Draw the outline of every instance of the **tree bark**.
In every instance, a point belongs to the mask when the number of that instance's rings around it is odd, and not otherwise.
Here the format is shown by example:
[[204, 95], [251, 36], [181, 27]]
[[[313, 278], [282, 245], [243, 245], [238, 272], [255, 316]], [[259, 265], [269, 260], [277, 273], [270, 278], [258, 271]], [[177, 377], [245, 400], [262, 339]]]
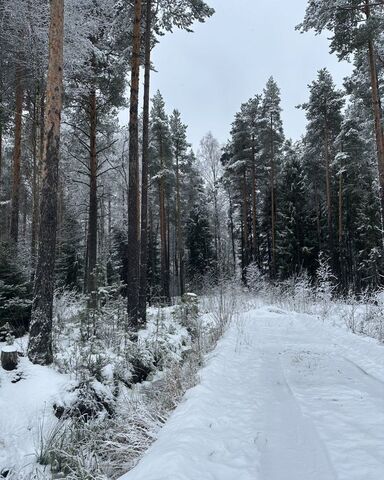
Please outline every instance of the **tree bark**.
[[328, 245], [330, 254], [333, 261], [334, 254], [333, 228], [332, 202], [331, 189], [330, 166], [331, 161], [330, 146], [329, 134], [327, 118], [325, 118], [324, 133], [324, 140], [325, 162], [325, 170], [326, 192], [327, 221], [328, 237]]
[[39, 200], [40, 178], [40, 170], [42, 161], [43, 147], [44, 118], [41, 113], [44, 109], [44, 102], [43, 97], [39, 84], [36, 85], [33, 118], [32, 148], [33, 154], [33, 169], [32, 192], [32, 214], [31, 237], [31, 265], [32, 275], [34, 275], [37, 247], [37, 241], [39, 217]]
[[89, 135], [90, 141], [89, 174], [90, 187], [89, 192], [88, 227], [88, 231], [87, 240], [88, 244], [87, 267], [87, 294], [89, 295], [88, 306], [91, 309], [97, 309], [97, 274], [96, 270], [97, 264], [97, 245], [98, 237], [97, 233], [98, 225], [97, 177], [97, 145], [96, 141], [97, 113], [96, 92], [94, 88], [89, 95], [89, 118], [90, 126]]
[[181, 210], [180, 187], [180, 176], [179, 159], [177, 154], [176, 156], [176, 252], [178, 268], [179, 290], [179, 295], [183, 297], [185, 287], [184, 286], [184, 252], [182, 235], [181, 222]]
[[271, 135], [271, 166], [270, 164], [271, 172], [271, 177], [270, 181], [271, 187], [271, 278], [274, 278], [276, 274], [276, 210], [275, 187], [275, 154], [274, 150], [273, 127], [273, 118], [271, 114], [270, 137]]
[[[3, 116], [2, 103], [1, 92], [0, 95], [0, 199], [1, 201], [2, 191], [2, 183], [3, 163]], [[0, 226], [1, 224], [3, 222], [0, 222]]]
[[20, 198], [21, 172], [21, 145], [22, 123], [23, 94], [22, 75], [22, 70], [20, 66], [16, 66], [15, 89], [15, 131], [13, 156], [12, 179], [12, 189], [11, 210], [10, 233], [11, 240], [17, 245], [18, 239], [19, 220]]
[[343, 182], [343, 175], [340, 171], [339, 179], [338, 206], [339, 213], [338, 218], [338, 237], [340, 252], [342, 247], [343, 233]]
[[164, 163], [162, 143], [160, 145], [160, 160], [161, 164], [160, 166], [161, 174], [159, 180], [159, 202], [160, 224], [160, 257], [161, 263], [160, 267], [161, 271], [160, 273], [161, 279], [161, 301], [165, 303], [169, 303], [170, 299], [169, 284], [168, 279], [169, 277], [167, 267], [168, 264], [167, 259], [168, 255], [167, 240], [167, 228], [165, 206], [165, 194], [164, 169]]
[[247, 181], [246, 168], [244, 167], [242, 178], [242, 222], [243, 226], [242, 230], [243, 242], [243, 253], [242, 255], [243, 259], [242, 263], [243, 269], [242, 267], [242, 276], [244, 283], [246, 279], [246, 269], [249, 264], [249, 256], [248, 241], [249, 237], [248, 226], [248, 202], [247, 185]]
[[142, 4], [141, 0], [135, 0], [134, 7], [134, 19], [131, 70], [130, 109], [129, 134], [129, 175], [128, 198], [128, 243], [127, 260], [129, 272], [127, 282], [127, 305], [128, 319], [130, 326], [133, 330], [137, 330], [139, 326], [139, 288], [140, 244], [140, 207], [139, 174], [139, 148], [138, 125], [139, 86], [140, 66], [141, 34], [141, 10]]
[[[2, 179], [3, 173], [3, 116], [2, 103], [1, 92], [0, 94], [0, 202], [2, 199], [2, 185], [3, 177]], [[0, 240], [6, 235], [7, 225], [6, 214], [6, 210], [5, 206], [0, 205]]]
[[50, 9], [49, 49], [47, 84], [47, 100], [45, 124], [44, 156], [42, 172], [42, 184], [40, 208], [39, 247], [34, 287], [34, 298], [32, 308], [30, 334], [28, 349], [28, 357], [34, 363], [43, 365], [52, 363], [53, 359], [52, 344], [52, 317], [54, 286], [54, 278], [57, 220], [57, 196], [59, 180], [58, 176], [63, 82], [63, 48], [64, 26], [64, 0], [51, 0]]
[[252, 142], [252, 236], [253, 256], [253, 260], [259, 266], [258, 242], [257, 229], [257, 187], [256, 172], [256, 168], [255, 161], [256, 163], [255, 146], [254, 144], [255, 140], [253, 135]]
[[228, 187], [229, 208], [229, 217], [230, 223], [231, 241], [232, 252], [233, 270], [234, 275], [236, 272], [236, 259], [235, 238], [235, 229], [233, 215], [233, 205], [232, 196], [229, 188]]
[[[384, 230], [384, 137], [382, 123], [382, 111], [379, 91], [377, 67], [375, 56], [375, 50], [373, 40], [369, 39], [367, 44], [369, 68], [370, 72], [371, 93], [372, 99], [372, 106], [374, 117], [375, 131], [377, 155], [379, 186], [379, 190], [381, 210], [381, 214], [382, 230]], [[365, 14], [368, 21], [371, 15], [370, 4], [369, 0], [365, 0]]]
[[151, 61], [151, 43], [152, 21], [152, 0], [146, 0], [145, 45], [144, 89], [143, 106], [142, 160], [142, 177], [141, 200], [141, 231], [140, 274], [139, 309], [139, 318], [142, 325], [146, 324], [147, 283], [148, 257], [148, 187], [149, 165], [149, 121], [150, 99], [150, 83]]

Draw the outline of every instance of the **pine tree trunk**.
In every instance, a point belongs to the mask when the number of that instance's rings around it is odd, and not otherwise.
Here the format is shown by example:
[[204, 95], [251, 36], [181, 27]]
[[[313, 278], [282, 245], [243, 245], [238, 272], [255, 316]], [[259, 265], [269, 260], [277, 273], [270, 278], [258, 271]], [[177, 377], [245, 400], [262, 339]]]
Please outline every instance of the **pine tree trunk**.
[[160, 145], [160, 156], [161, 166], [160, 164], [161, 174], [159, 180], [159, 202], [160, 224], [160, 262], [161, 292], [161, 301], [165, 303], [169, 303], [169, 288], [167, 266], [167, 229], [165, 206], [165, 194], [164, 169], [164, 163], [162, 143]]
[[25, 241], [26, 236], [27, 226], [27, 212], [28, 196], [27, 191], [25, 186], [23, 184], [22, 191], [22, 196], [23, 200], [22, 207], [22, 237]]
[[181, 221], [181, 211], [180, 188], [180, 182], [179, 159], [177, 154], [176, 157], [176, 254], [178, 270], [179, 288], [179, 295], [183, 297], [184, 291], [184, 252], [182, 236]]
[[338, 217], [338, 238], [339, 246], [340, 252], [342, 248], [343, 232], [343, 174], [341, 173], [340, 172], [339, 177], [338, 206], [339, 213]]
[[315, 194], [316, 214], [316, 227], [318, 243], [318, 249], [320, 253], [322, 250], [321, 228], [320, 217], [321, 213], [320, 206], [319, 192], [317, 183], [316, 181], [315, 188]]
[[[377, 154], [379, 185], [379, 190], [381, 210], [382, 229], [384, 225], [384, 139], [382, 123], [382, 111], [379, 93], [377, 68], [376, 64], [373, 40], [368, 40], [368, 56], [370, 73], [370, 77], [372, 101], [372, 105], [374, 116], [375, 131]], [[366, 0], [366, 15], [368, 19], [370, 15], [369, 2]]]
[[275, 278], [276, 274], [276, 209], [275, 186], [275, 154], [274, 150], [273, 127], [273, 118], [271, 115], [271, 128], [270, 133], [271, 139], [271, 177], [270, 181], [271, 187], [271, 278]]
[[324, 140], [325, 162], [325, 170], [326, 192], [327, 221], [328, 237], [328, 245], [330, 254], [333, 261], [334, 255], [333, 226], [331, 187], [330, 168], [331, 159], [328, 123], [326, 117], [324, 128]]
[[343, 234], [343, 175], [340, 171], [339, 177], [338, 196], [338, 239], [339, 261], [339, 269], [341, 280], [342, 285], [346, 290], [348, 282], [348, 267], [347, 260], [344, 255]]
[[88, 213], [88, 218], [86, 222], [85, 221], [84, 238], [84, 265], [83, 286], [83, 293], [86, 294], [88, 289], [87, 285], [88, 279], [88, 231], [89, 211]]
[[96, 270], [97, 262], [97, 243], [98, 237], [97, 233], [98, 223], [97, 178], [97, 145], [96, 140], [97, 114], [96, 91], [93, 89], [90, 94], [89, 99], [89, 119], [90, 125], [89, 136], [90, 140], [89, 175], [90, 187], [89, 191], [88, 228], [88, 233], [87, 240], [88, 244], [87, 267], [87, 293], [89, 296], [88, 307], [91, 309], [97, 309], [97, 274]]
[[222, 262], [221, 253], [221, 246], [220, 223], [219, 219], [218, 196], [218, 192], [216, 186], [216, 177], [214, 177], [214, 189], [213, 193], [214, 207], [214, 234], [215, 254], [216, 264], [217, 262], [216, 271], [217, 274], [220, 278], [221, 272], [221, 260]]
[[[3, 165], [3, 121], [2, 102], [1, 93], [0, 96], [0, 202], [2, 199]], [[0, 205], [0, 241], [6, 233], [6, 227], [7, 223], [6, 218], [6, 210], [5, 206]]]
[[[2, 186], [3, 166], [3, 117], [2, 106], [2, 102], [1, 93], [0, 96], [0, 201], [2, 197]], [[0, 220], [0, 227], [2, 223]]]
[[228, 189], [229, 205], [229, 218], [230, 222], [231, 242], [232, 252], [233, 268], [233, 272], [235, 275], [236, 271], [236, 259], [235, 238], [235, 231], [233, 215], [233, 205], [232, 196], [229, 190]]
[[35, 264], [36, 260], [38, 226], [39, 214], [39, 196], [41, 159], [39, 153], [42, 153], [40, 147], [39, 149], [40, 143], [39, 141], [42, 136], [41, 132], [45, 129], [41, 123], [40, 108], [41, 110], [41, 102], [40, 97], [42, 97], [38, 83], [35, 90], [35, 97], [33, 115], [32, 152], [33, 150], [33, 169], [32, 192], [32, 214], [31, 237], [31, 263], [32, 275], [34, 275]]
[[145, 57], [143, 115], [142, 162], [142, 178], [141, 201], [141, 227], [140, 280], [139, 303], [139, 318], [142, 325], [146, 324], [147, 283], [148, 257], [148, 187], [149, 165], [149, 120], [150, 98], [150, 82], [151, 60], [152, 2], [152, 0], [146, 0], [146, 7], [145, 42]]
[[244, 283], [246, 278], [246, 269], [249, 264], [248, 237], [249, 239], [248, 224], [248, 204], [247, 185], [247, 181], [246, 168], [244, 168], [242, 178], [242, 219], [243, 229], [242, 227], [243, 238], [242, 259], [243, 257], [242, 266], [242, 276]]
[[14, 145], [13, 156], [12, 179], [12, 190], [11, 211], [10, 234], [11, 239], [16, 245], [18, 241], [19, 218], [20, 200], [21, 170], [21, 145], [22, 123], [23, 94], [22, 75], [22, 70], [20, 66], [16, 66], [15, 91], [15, 126]]
[[376, 65], [374, 58], [372, 42], [369, 42], [369, 59], [371, 75], [372, 104], [375, 121], [376, 149], [377, 147], [377, 163], [379, 175], [380, 207], [381, 205], [381, 220], [383, 226], [384, 224], [384, 138], [382, 124], [382, 114], [380, 102], [377, 78]]
[[28, 356], [33, 363], [42, 364], [49, 364], [53, 362], [52, 341], [52, 317], [54, 286], [54, 277], [57, 219], [57, 204], [59, 153], [60, 147], [60, 133], [63, 81], [63, 53], [64, 21], [64, 0], [51, 0], [50, 9], [49, 52], [47, 84], [47, 102], [45, 124], [45, 140], [40, 211], [39, 248], [34, 288], [34, 297], [32, 309]]
[[134, 22], [131, 67], [130, 112], [129, 131], [129, 177], [128, 200], [128, 244], [127, 259], [129, 272], [127, 282], [127, 304], [128, 318], [130, 326], [133, 330], [137, 330], [139, 326], [139, 290], [140, 282], [139, 278], [140, 256], [140, 221], [139, 158], [138, 117], [140, 62], [141, 38], [141, 0], [135, 0], [134, 7]]
[[255, 140], [253, 136], [252, 141], [252, 236], [253, 256], [253, 260], [259, 266], [258, 242], [257, 229], [257, 189], [256, 170], [256, 166], [255, 164], [256, 160], [254, 142]]
[[170, 211], [168, 198], [167, 197], [166, 208], [166, 284], [167, 300], [167, 304], [169, 304], [171, 295], [170, 290], [170, 257], [171, 259], [170, 252], [170, 247], [171, 243], [170, 236]]

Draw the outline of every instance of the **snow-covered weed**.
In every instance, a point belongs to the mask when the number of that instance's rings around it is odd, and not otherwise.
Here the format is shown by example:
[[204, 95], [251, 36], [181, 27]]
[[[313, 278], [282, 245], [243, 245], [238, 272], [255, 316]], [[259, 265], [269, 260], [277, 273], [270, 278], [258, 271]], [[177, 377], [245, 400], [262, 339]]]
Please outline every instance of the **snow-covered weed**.
[[[186, 391], [196, 384], [198, 372], [204, 362], [204, 355], [212, 349], [231, 321], [236, 311], [236, 293], [239, 289], [233, 285], [223, 285], [215, 291], [205, 303], [205, 310], [209, 305], [209, 312], [202, 314], [197, 296], [188, 294], [178, 306], [148, 309], [146, 328], [138, 332], [137, 341], [132, 341], [127, 328], [125, 301], [119, 296], [104, 296], [99, 308], [91, 314], [86, 309], [84, 299], [67, 292], [57, 293], [55, 305], [55, 342], [56, 366], [60, 371], [71, 375], [73, 380], [62, 404], [54, 406], [61, 417], [53, 431], [40, 434], [36, 456], [41, 465], [49, 465], [57, 478], [97, 480], [112, 480], [133, 467], [148, 447], [157, 437], [157, 433], [171, 412], [178, 404]], [[64, 307], [69, 304], [69, 313]]]
[[213, 320], [213, 326], [212, 333], [213, 337], [213, 342], [216, 342], [223, 334], [232, 321], [237, 311], [238, 301], [237, 289], [235, 285], [231, 284], [225, 284], [218, 287], [216, 294], [211, 297], [211, 313]]
[[320, 315], [323, 320], [331, 314], [332, 309], [333, 305], [334, 305], [332, 301], [334, 293], [337, 287], [335, 283], [336, 278], [333, 274], [330, 266], [330, 262], [328, 258], [320, 251], [319, 258], [319, 264], [318, 268], [316, 272], [317, 279], [316, 296], [316, 300], [319, 305], [320, 309]]

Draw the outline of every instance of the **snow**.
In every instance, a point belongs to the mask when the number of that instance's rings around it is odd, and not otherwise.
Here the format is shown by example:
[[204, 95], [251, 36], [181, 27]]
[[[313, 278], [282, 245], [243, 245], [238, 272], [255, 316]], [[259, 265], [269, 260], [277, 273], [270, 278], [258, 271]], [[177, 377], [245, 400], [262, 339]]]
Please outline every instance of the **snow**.
[[384, 347], [375, 340], [354, 335], [343, 327], [324, 322], [313, 316], [287, 312], [279, 308], [264, 306], [239, 316], [220, 342], [202, 371], [200, 384], [190, 390], [161, 431], [157, 440], [135, 468], [120, 479], [122, 480], [374, 480], [384, 477]]
[[7, 346], [3, 346], [1, 349], [2, 352], [10, 353], [15, 352], [17, 351], [17, 347], [13, 345], [5, 345]]
[[35, 455], [39, 448], [39, 437], [43, 432], [47, 433], [57, 421], [54, 416], [52, 405], [60, 399], [69, 380], [67, 376], [57, 373], [51, 368], [31, 364], [27, 358], [21, 357], [18, 370], [7, 372], [0, 368], [0, 471], [16, 466], [20, 476], [27, 475], [35, 460]]

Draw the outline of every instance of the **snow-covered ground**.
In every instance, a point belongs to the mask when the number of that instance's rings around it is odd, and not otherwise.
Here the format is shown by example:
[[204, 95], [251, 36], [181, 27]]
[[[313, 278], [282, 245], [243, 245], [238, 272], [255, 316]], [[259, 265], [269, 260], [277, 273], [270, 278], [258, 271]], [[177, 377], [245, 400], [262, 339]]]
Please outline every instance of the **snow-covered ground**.
[[[46, 437], [57, 422], [53, 412], [52, 404], [61, 400], [70, 379], [65, 375], [59, 374], [51, 368], [34, 365], [25, 357], [21, 357], [19, 367], [16, 371], [8, 372], [0, 368], [0, 471], [14, 467], [19, 479], [30, 478], [35, 467], [36, 458], [42, 446], [41, 438]], [[24, 350], [26, 338], [18, 342], [19, 350]]]
[[158, 439], [148, 451], [136, 468], [121, 478], [125, 480], [372, 480], [384, 479], [384, 347], [375, 340], [350, 333], [343, 327], [322, 322], [314, 316], [290, 313], [275, 307], [264, 306], [241, 315], [226, 333], [201, 373], [201, 383], [187, 393], [184, 400], [161, 431]]

